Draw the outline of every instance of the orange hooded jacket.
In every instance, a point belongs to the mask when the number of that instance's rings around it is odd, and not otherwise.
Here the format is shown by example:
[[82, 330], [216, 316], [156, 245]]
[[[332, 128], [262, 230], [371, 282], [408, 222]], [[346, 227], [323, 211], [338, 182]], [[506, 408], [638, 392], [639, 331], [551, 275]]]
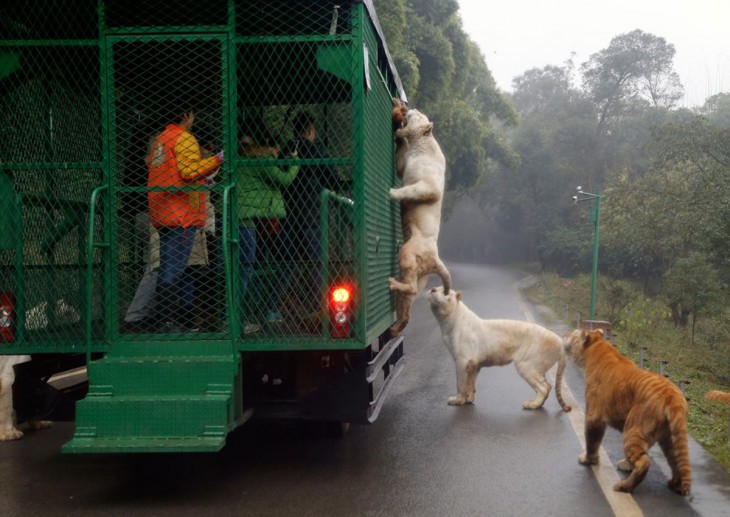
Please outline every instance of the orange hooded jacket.
[[[178, 187], [204, 184], [204, 178], [222, 163], [217, 157], [202, 158], [199, 144], [192, 134], [179, 125], [169, 124], [154, 140], [147, 160], [149, 173], [148, 187]], [[206, 197], [204, 192], [194, 191], [149, 191], [148, 196], [150, 220], [154, 227], [183, 227], [204, 226], [206, 221]]]

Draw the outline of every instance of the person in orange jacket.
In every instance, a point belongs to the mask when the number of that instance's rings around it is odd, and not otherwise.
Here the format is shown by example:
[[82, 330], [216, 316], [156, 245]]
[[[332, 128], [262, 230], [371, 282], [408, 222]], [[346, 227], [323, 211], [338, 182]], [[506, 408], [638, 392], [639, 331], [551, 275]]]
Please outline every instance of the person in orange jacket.
[[[204, 185], [205, 179], [215, 175], [223, 162], [223, 152], [204, 158], [197, 140], [191, 132], [195, 117], [192, 110], [184, 113], [178, 122], [168, 124], [153, 140], [147, 160], [149, 175], [148, 185], [151, 189], [148, 194], [150, 222], [158, 231], [160, 238], [160, 266], [158, 272], [156, 297], [158, 301], [157, 319], [165, 332], [183, 331], [192, 327], [194, 295], [192, 279], [185, 271], [194, 243], [196, 231], [206, 225], [206, 196], [204, 190], [184, 190], [179, 187]], [[159, 187], [177, 187], [158, 191]]]

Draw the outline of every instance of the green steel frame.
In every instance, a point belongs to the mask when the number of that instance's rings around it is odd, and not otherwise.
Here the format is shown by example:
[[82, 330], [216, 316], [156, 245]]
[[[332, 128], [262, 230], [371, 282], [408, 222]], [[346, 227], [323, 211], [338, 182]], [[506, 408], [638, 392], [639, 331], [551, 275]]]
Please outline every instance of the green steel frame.
[[[336, 156], [326, 160], [298, 160], [299, 165], [327, 164], [349, 168], [352, 178], [352, 200], [339, 196], [323, 197], [319, 217], [325, 222], [330, 210], [343, 210], [341, 218], [351, 217], [353, 236], [353, 275], [357, 286], [355, 328], [351, 338], [332, 339], [324, 333], [304, 336], [263, 336], [252, 339], [240, 337], [240, 320], [232, 309], [242, 303], [237, 285], [240, 274], [238, 260], [232, 260], [237, 240], [232, 228], [238, 168], [251, 162], [241, 157], [228, 164], [223, 184], [208, 188], [222, 195], [228, 331], [194, 336], [197, 343], [229, 341], [235, 350], [357, 349], [365, 347], [385, 331], [393, 319], [392, 298], [387, 288], [387, 278], [396, 272], [400, 230], [398, 208], [388, 200], [387, 190], [395, 182], [390, 124], [390, 96], [397, 95], [405, 98], [370, 1], [355, 1], [349, 4], [348, 30], [331, 34], [241, 34], [237, 26], [249, 1], [226, 0], [225, 23], [212, 25], [142, 26], [113, 26], [107, 19], [120, 7], [109, 0], [98, 0], [96, 34], [90, 29], [85, 37], [22, 39], [0, 39], [0, 60], [29, 49], [40, 54], [51, 50], [78, 60], [78, 48], [98, 56], [99, 78], [90, 80], [98, 85], [98, 107], [98, 145], [89, 144], [88, 153], [80, 149], [72, 154], [86, 160], [54, 160], [52, 149], [40, 160], [20, 161], [0, 150], [0, 177], [12, 177], [17, 173], [35, 175], [46, 183], [45, 194], [17, 191], [11, 196], [15, 220], [24, 226], [24, 204], [38, 210], [52, 202], [55, 210], [66, 208], [68, 229], [56, 228], [58, 240], [77, 230], [77, 259], [64, 266], [76, 271], [77, 286], [65, 286], [78, 294], [74, 305], [79, 331], [54, 334], [44, 330], [33, 340], [25, 322], [29, 309], [27, 275], [29, 268], [45, 267], [50, 273], [61, 268], [50, 261], [44, 266], [29, 262], [28, 229], [20, 228], [0, 268], [5, 270], [0, 289], [12, 290], [16, 298], [16, 330], [14, 343], [0, 343], [0, 353], [73, 352], [103, 352], [128, 341], [189, 340], [189, 335], [160, 336], [152, 334], [130, 337], [119, 332], [120, 293], [119, 289], [120, 245], [119, 196], [150, 190], [146, 187], [124, 186], [119, 183], [118, 102], [116, 59], [117, 44], [158, 42], [215, 42], [220, 48], [220, 83], [222, 146], [227, 156], [236, 156], [236, 128], [239, 121], [240, 92], [237, 87], [241, 50], [253, 45], [331, 45], [332, 67], [350, 83], [350, 157]], [[59, 185], [53, 178], [53, 171], [85, 171], [91, 181], [84, 202], [50, 198], [58, 193]], [[40, 320], [48, 327], [53, 319], [53, 297], [64, 298], [57, 294], [46, 299], [46, 316]], [[66, 87], [72, 89], [83, 80], [75, 76]], [[10, 117], [20, 125], [11, 129], [22, 132], [21, 119]], [[322, 239], [323, 248], [329, 245], [326, 234]], [[322, 274], [327, 275], [327, 264], [322, 264]], [[285, 7], [286, 0], [271, 3]], [[66, 274], [57, 283], [68, 282]], [[9, 109], [7, 105], [0, 108], [3, 114]]]
[[[401, 232], [399, 207], [389, 200], [388, 191], [396, 182], [391, 124], [391, 96], [405, 97], [370, 0], [342, 1], [340, 5], [314, 0], [210, 0], [202, 11], [195, 0], [184, 0], [173, 7], [161, 0], [28, 0], [0, 13], [0, 115], [8, 124], [0, 129], [0, 305], [12, 299], [15, 321], [10, 333], [0, 328], [0, 354], [56, 353], [85, 354], [89, 380], [88, 396], [77, 405], [75, 437], [62, 450], [72, 452], [131, 452], [215, 451], [224, 446], [227, 434], [257, 411], [265, 415], [366, 423], [374, 421], [403, 364], [403, 338], [387, 339], [394, 316], [387, 278], [396, 275]], [[186, 269], [212, 285], [200, 295], [202, 308], [220, 318], [202, 332], [129, 332], [121, 325], [122, 309], [130, 307], [131, 288], [154, 269], [151, 218], [139, 223], [150, 235], [134, 239], [136, 217], [149, 211], [147, 193], [162, 191], [199, 201], [202, 192], [220, 215], [220, 234], [209, 232], [222, 250], [219, 265], [187, 264]], [[316, 260], [291, 255], [300, 237], [290, 229], [288, 244], [270, 237], [268, 255], [254, 266], [241, 263], [242, 231], [251, 220], [242, 214], [257, 202], [243, 198], [264, 169], [295, 174], [335, 171], [338, 188], [322, 186], [311, 206], [287, 206], [285, 221], [317, 223]], [[161, 128], [141, 121], [161, 116], [172, 99], [179, 109], [190, 89], [203, 107], [199, 140], [208, 139], [227, 156], [216, 183], [149, 188], [146, 163]], [[245, 135], [263, 142], [267, 136], [252, 120], [280, 130], [275, 142], [295, 142], [299, 136], [290, 117], [294, 108], [315, 117], [328, 152], [309, 156], [249, 154], [243, 145]], [[268, 288], [286, 277], [291, 314], [300, 306], [317, 309], [307, 323], [290, 316], [253, 334], [245, 334], [245, 319], [257, 315]], [[326, 301], [328, 290], [344, 282], [354, 285], [351, 329], [337, 338]], [[256, 368], [277, 369], [279, 357], [298, 361], [296, 372], [283, 374], [292, 392], [268, 394]], [[201, 228], [196, 230], [204, 249], [213, 249]]]

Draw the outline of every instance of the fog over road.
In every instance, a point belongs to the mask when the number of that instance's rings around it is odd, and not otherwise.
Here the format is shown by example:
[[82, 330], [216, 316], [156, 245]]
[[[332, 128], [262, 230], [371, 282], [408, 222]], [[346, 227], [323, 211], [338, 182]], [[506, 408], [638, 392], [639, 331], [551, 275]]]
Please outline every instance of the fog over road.
[[[65, 515], [194, 515], [233, 514], [291, 516], [350, 515], [378, 516], [399, 515], [438, 516], [485, 515], [598, 516], [642, 514], [649, 516], [730, 515], [730, 475], [707, 457], [693, 441], [690, 453], [695, 481], [692, 498], [678, 497], [666, 488], [666, 464], [657, 447], [653, 452], [658, 457], [633, 497], [621, 493], [618, 500], [608, 501], [593, 471], [576, 463], [583, 446], [573, 426], [582, 414], [583, 377], [570, 363], [566, 382], [580, 406], [569, 414], [562, 412], [552, 392], [542, 410], [521, 410], [521, 402], [533, 397], [533, 392], [511, 365], [481, 371], [475, 405], [451, 408], [445, 402], [455, 391], [455, 370], [423, 295], [415, 301], [413, 318], [405, 333], [407, 366], [392, 390], [376, 424], [354, 427], [340, 440], [313, 435], [292, 424], [249, 422], [230, 436], [228, 446], [219, 454], [61, 456], [59, 446], [72, 435], [73, 424], [58, 424], [52, 430], [30, 433], [20, 442], [0, 443], [0, 511], [4, 516]], [[449, 264], [455, 288], [464, 291], [464, 301], [483, 318], [533, 319], [561, 333], [567, 328], [551, 323], [544, 309], [530, 307], [519, 295], [515, 284], [526, 276], [519, 272], [495, 267]], [[614, 465], [622, 456], [620, 434], [609, 429], [603, 446]], [[610, 464], [604, 466], [602, 475], [617, 476]]]

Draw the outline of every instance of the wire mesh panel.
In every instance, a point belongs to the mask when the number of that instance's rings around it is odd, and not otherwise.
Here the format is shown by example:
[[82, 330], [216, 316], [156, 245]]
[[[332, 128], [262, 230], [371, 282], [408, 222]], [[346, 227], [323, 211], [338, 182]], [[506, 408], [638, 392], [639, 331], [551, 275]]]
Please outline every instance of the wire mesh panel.
[[207, 31], [224, 28], [228, 25], [229, 0], [208, 0], [204, 3], [195, 1], [171, 3], [163, 0], [103, 0], [103, 12], [105, 29], [108, 33], [121, 32], [131, 32], [136, 33], [165, 31], [178, 33]]
[[357, 119], [360, 124], [359, 133], [362, 139], [362, 150], [359, 156], [364, 172], [357, 186], [362, 214], [358, 220], [362, 225], [359, 242], [361, 248], [358, 255], [362, 258], [361, 278], [367, 315], [367, 332], [371, 335], [378, 335], [392, 323], [392, 298], [388, 286], [388, 277], [397, 276], [397, 253], [402, 237], [399, 205], [389, 200], [389, 189], [395, 181], [393, 136], [391, 126], [391, 96], [396, 93], [384, 78], [389, 71], [384, 49], [377, 38], [375, 27], [365, 18], [362, 27], [364, 47], [363, 51], [367, 56], [364, 65], [367, 69], [362, 104], [363, 114]]
[[[393, 88], [381, 42], [361, 3], [305, 0], [217, 0], [171, 4], [157, 0], [60, 0], [53, 2], [30, 0], [0, 7], [0, 114], [7, 123], [0, 128], [0, 307], [10, 308], [16, 334], [12, 341], [38, 344], [82, 342], [86, 323], [91, 322], [95, 340], [191, 339], [233, 339], [242, 350], [360, 346], [383, 329], [393, 311], [386, 280], [393, 272], [397, 211], [386, 194], [393, 180], [389, 98]], [[107, 189], [90, 205], [91, 193], [100, 185]]]
[[[353, 141], [352, 80], [352, 49], [348, 41], [328, 37], [324, 40], [301, 37], [294, 41], [281, 41], [275, 38], [243, 38], [237, 49], [237, 64], [239, 119], [239, 159], [236, 172], [236, 217], [234, 221], [239, 243], [238, 267], [240, 288], [240, 314], [243, 334], [247, 341], [264, 341], [276, 348], [294, 337], [316, 337], [319, 341], [354, 335], [352, 299], [347, 303], [347, 324], [334, 331], [327, 297], [336, 285], [354, 285], [352, 266], [354, 249], [347, 244], [352, 242], [353, 219], [351, 194]], [[270, 5], [255, 2], [245, 6], [246, 20], [238, 33], [255, 34], [262, 28], [254, 19], [264, 24], [275, 24], [279, 16], [291, 18], [295, 7], [302, 7], [297, 23], [268, 28], [267, 33], [330, 34], [320, 26], [324, 17], [331, 23], [332, 6], [274, 1]]]
[[289, 36], [304, 36], [313, 37], [327, 35], [350, 34], [352, 29], [352, 18], [353, 2], [348, 1], [334, 2], [320, 2], [308, 0], [253, 0], [237, 3], [236, 16], [236, 33], [241, 36], [257, 36], [266, 37]]
[[[88, 249], [89, 201], [92, 191], [103, 182], [99, 59], [97, 6], [95, 1], [56, 2], [30, 1], [5, 3], [0, 8], [0, 116], [4, 121], [0, 134], [0, 267], [0, 298], [4, 299], [2, 307], [13, 321], [9, 331], [3, 333], [0, 348], [31, 351], [80, 346], [83, 341], [88, 307], [86, 273]], [[91, 313], [93, 338], [101, 338], [103, 315], [103, 266], [99, 254], [93, 257], [93, 276], [97, 279], [91, 292], [93, 307]], [[99, 224], [92, 233], [100, 237], [103, 228]]]
[[224, 143], [224, 109], [223, 64], [226, 43], [222, 37], [125, 36], [110, 39], [114, 94], [111, 155], [114, 173], [113, 203], [116, 214], [113, 237], [113, 259], [118, 272], [113, 285], [122, 334], [134, 339], [141, 333], [191, 334], [191, 338], [199, 337], [202, 331], [222, 331], [225, 312], [222, 256], [219, 248], [220, 228], [216, 236], [216, 207], [221, 193], [213, 185], [227, 178], [221, 166]]

